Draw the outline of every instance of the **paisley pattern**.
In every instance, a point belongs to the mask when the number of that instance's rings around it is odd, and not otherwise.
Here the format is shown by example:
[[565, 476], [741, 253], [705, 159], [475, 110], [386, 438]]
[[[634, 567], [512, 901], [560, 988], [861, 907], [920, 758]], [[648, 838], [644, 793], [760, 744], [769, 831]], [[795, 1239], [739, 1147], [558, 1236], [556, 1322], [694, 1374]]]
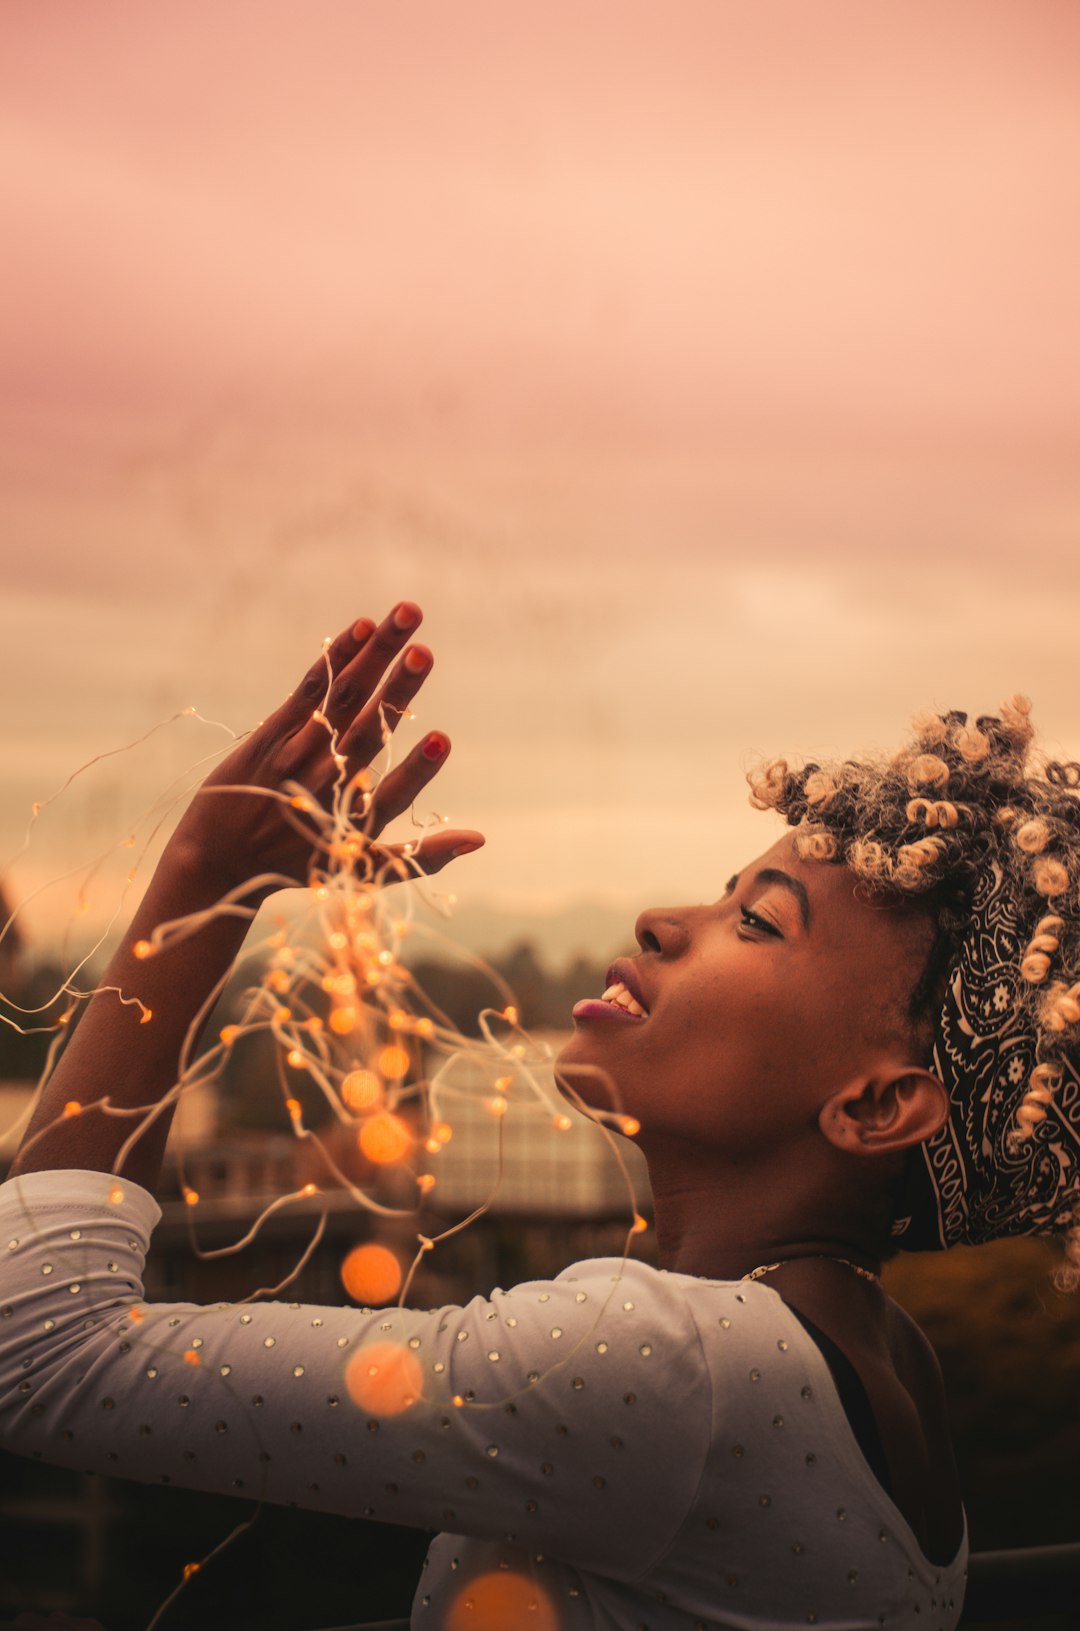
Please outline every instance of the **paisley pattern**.
[[921, 1147], [922, 1159], [910, 1165], [902, 1206], [891, 1229], [901, 1250], [945, 1249], [960, 1244], [977, 1244], [1008, 1235], [1047, 1234], [1070, 1223], [1069, 1202], [1080, 1204], [1080, 1080], [1069, 1063], [1045, 1118], [1025, 1141], [1010, 1147], [1009, 1135], [1036, 1061], [1036, 1039], [1022, 1005], [1019, 964], [1027, 937], [1019, 930], [1019, 913], [1000, 866], [992, 862], [978, 883], [972, 907], [972, 926], [950, 978], [935, 1040], [934, 1069], [950, 1094], [949, 1121]]

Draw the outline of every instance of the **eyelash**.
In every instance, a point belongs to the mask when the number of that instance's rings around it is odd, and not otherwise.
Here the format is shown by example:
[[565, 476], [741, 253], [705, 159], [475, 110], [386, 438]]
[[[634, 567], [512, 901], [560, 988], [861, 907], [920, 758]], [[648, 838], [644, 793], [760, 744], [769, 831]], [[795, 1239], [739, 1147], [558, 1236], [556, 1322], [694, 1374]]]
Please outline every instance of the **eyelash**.
[[748, 909], [744, 906], [740, 906], [742, 922], [748, 926], [769, 934], [777, 938], [783, 938], [779, 930], [774, 924]]

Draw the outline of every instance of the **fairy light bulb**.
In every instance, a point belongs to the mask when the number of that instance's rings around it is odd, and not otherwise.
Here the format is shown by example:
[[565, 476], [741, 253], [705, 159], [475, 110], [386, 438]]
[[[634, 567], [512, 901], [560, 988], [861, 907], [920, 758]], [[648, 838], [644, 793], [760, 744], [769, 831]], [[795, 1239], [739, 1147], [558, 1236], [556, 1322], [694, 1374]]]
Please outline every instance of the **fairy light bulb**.
[[305, 1055], [299, 1048], [291, 1048], [286, 1055], [288, 1065], [296, 1069], [304, 1066], [306, 1059]]
[[141, 939], [135, 942], [132, 949], [134, 957], [140, 960], [144, 960], [151, 957], [154, 953], [154, 948], [151, 942], [146, 939]]
[[378, 1068], [381, 1074], [389, 1080], [395, 1080], [401, 1078], [408, 1071], [410, 1061], [407, 1051], [398, 1045], [390, 1044], [381, 1049], [378, 1058]]
[[340, 1273], [343, 1286], [350, 1297], [362, 1305], [378, 1306], [389, 1302], [400, 1290], [403, 1274], [400, 1262], [390, 1249], [378, 1243], [366, 1243], [352, 1248], [342, 1262]]
[[506, 1627], [528, 1627], [530, 1631], [558, 1631], [563, 1622], [551, 1598], [533, 1577], [513, 1572], [504, 1564], [499, 1571], [475, 1576], [462, 1587], [449, 1605], [442, 1624], [442, 1631], [505, 1631]]
[[398, 1117], [389, 1112], [379, 1112], [363, 1125], [358, 1136], [358, 1145], [361, 1153], [375, 1165], [390, 1165], [402, 1159], [409, 1151], [412, 1145], [412, 1135], [407, 1125]]
[[408, 1410], [423, 1396], [423, 1373], [421, 1365], [414, 1352], [401, 1344], [384, 1341], [367, 1343], [356, 1352], [345, 1368], [345, 1386], [351, 1400], [360, 1409], [375, 1416], [393, 1416]]
[[198, 1192], [194, 1189], [185, 1186], [183, 1190], [183, 1198], [187, 1206], [192, 1207], [198, 1205], [200, 1197]]
[[358, 1113], [370, 1111], [381, 1104], [384, 1094], [383, 1083], [374, 1072], [364, 1069], [356, 1069], [347, 1074], [341, 1084], [341, 1097], [347, 1108]]
[[347, 1035], [352, 1033], [356, 1026], [356, 1009], [350, 1005], [336, 1008], [331, 1012], [328, 1022], [331, 1030], [337, 1035]]

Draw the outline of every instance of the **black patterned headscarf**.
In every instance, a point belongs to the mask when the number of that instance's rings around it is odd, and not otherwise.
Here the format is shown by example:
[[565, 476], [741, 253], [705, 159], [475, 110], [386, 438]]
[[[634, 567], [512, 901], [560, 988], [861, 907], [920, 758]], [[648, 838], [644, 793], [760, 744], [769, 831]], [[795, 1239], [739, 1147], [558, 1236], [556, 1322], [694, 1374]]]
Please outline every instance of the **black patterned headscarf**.
[[949, 1094], [950, 1114], [942, 1128], [920, 1147], [921, 1158], [909, 1163], [904, 1194], [891, 1228], [896, 1246], [906, 1251], [942, 1249], [961, 1244], [979, 1244], [1005, 1235], [1051, 1234], [1080, 1219], [1080, 1079], [1068, 1061], [1060, 1061], [1061, 1081], [1044, 1102], [1045, 1115], [1022, 1140], [1016, 1138], [1016, 1114], [1036, 1065], [1037, 1040], [1031, 1016], [1022, 999], [1020, 964], [1027, 940], [1016, 901], [999, 863], [993, 860], [978, 878], [972, 903], [970, 925], [952, 969], [934, 1043], [933, 1068]]

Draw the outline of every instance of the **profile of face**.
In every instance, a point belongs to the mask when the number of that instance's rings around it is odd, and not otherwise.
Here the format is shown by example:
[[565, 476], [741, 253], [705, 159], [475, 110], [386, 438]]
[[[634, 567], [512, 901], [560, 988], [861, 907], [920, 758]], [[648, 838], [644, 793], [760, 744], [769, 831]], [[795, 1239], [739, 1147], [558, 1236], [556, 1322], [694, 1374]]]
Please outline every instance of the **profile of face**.
[[[875, 900], [847, 866], [800, 858], [789, 832], [738, 873], [715, 903], [644, 911], [635, 924], [640, 954], [615, 966], [615, 979], [628, 985], [646, 1012], [640, 1016], [612, 999], [577, 1003], [573, 1033], [556, 1060], [557, 1079], [593, 1105], [620, 1110], [642, 1123], [637, 1139], [645, 1153], [673, 1140], [731, 1156], [767, 1145], [774, 1153], [824, 1132], [835, 1143], [850, 1135], [864, 1144], [887, 1115], [879, 1099], [911, 1072], [926, 1097], [925, 1065], [906, 1019], [907, 1003], [929, 955], [934, 929], [927, 909]], [[943, 1088], [922, 1116], [927, 1137], [946, 1117]]]

